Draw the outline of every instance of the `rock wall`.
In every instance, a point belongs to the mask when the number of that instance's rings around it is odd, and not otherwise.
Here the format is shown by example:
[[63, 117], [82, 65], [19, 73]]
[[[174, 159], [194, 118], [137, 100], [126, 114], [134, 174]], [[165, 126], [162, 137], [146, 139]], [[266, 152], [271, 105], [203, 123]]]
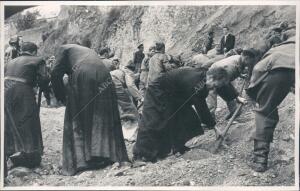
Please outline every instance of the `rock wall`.
[[[103, 46], [109, 46], [116, 51], [116, 56], [121, 58], [122, 63], [126, 63], [130, 59], [132, 59], [132, 54], [135, 50], [138, 42], [143, 42], [145, 46], [145, 51], [155, 40], [160, 40], [164, 41], [168, 52], [172, 54], [182, 54], [184, 58], [188, 60], [194, 53], [192, 49], [202, 43], [203, 37], [209, 29], [214, 29], [215, 33], [215, 43], [218, 43], [222, 35], [222, 26], [227, 25], [236, 37], [236, 47], [250, 47], [267, 32], [270, 27], [277, 25], [282, 21], [287, 20], [291, 25], [295, 25], [296, 6], [62, 6], [60, 13], [55, 23], [50, 36], [40, 49], [42, 54], [47, 55], [53, 54], [57, 46], [67, 42], [77, 42], [84, 38], [89, 38], [92, 42], [92, 47], [96, 50]], [[40, 34], [32, 33], [30, 30], [22, 32], [34, 37], [29, 39], [40, 38]]]

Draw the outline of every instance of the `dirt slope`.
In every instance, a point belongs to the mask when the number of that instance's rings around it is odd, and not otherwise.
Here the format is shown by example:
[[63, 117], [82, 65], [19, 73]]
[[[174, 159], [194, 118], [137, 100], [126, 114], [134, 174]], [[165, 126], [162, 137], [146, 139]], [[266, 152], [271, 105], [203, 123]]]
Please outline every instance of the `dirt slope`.
[[[239, 123], [235, 124], [230, 130], [226, 142], [229, 147], [221, 149], [218, 153], [214, 154], [210, 151], [215, 139], [215, 134], [211, 131], [206, 131], [205, 135], [194, 138], [186, 144], [193, 149], [181, 156], [171, 156], [154, 164], [150, 163], [142, 167], [132, 168], [124, 167], [118, 168], [114, 165], [98, 170], [84, 172], [72, 177], [60, 176], [63, 124], [64, 108], [41, 108], [41, 114], [42, 128], [45, 150], [41, 167], [28, 172], [23, 175], [19, 175], [13, 172], [10, 173], [8, 186], [134, 186], [223, 186], [264, 186], [290, 186], [294, 185], [294, 114], [294, 95], [290, 94], [279, 107], [280, 121], [275, 132], [275, 138], [271, 148], [269, 163], [269, 170], [264, 173], [256, 173], [247, 166], [246, 161], [252, 151], [253, 143], [250, 139], [251, 134], [255, 128], [254, 123], [253, 114], [250, 110], [250, 106], [245, 107], [243, 113], [238, 119]], [[224, 115], [227, 111], [223, 101], [219, 99], [220, 107], [217, 113], [218, 121], [217, 128], [224, 128], [226, 124], [224, 120]], [[132, 158], [132, 145], [127, 143], [128, 154]]]

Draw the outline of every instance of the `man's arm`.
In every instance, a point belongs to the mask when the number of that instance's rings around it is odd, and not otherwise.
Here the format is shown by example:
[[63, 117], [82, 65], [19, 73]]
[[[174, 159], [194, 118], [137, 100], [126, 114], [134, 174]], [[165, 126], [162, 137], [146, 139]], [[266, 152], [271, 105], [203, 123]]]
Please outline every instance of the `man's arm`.
[[228, 84], [223, 86], [219, 88], [217, 88], [217, 92], [220, 97], [224, 100], [228, 102], [229, 101], [231, 101], [237, 98], [239, 94], [232, 84], [230, 83]]
[[235, 37], [236, 36], [232, 35], [233, 39], [232, 41], [232, 45], [231, 49], [233, 49], [235, 45]]
[[124, 72], [125, 78], [125, 83], [127, 87], [129, 92], [134, 99], [137, 100], [141, 100], [142, 98], [142, 96], [138, 90], [135, 84], [135, 82], [133, 78], [129, 75]]
[[44, 95], [47, 101], [47, 103], [50, 103], [50, 97], [49, 92], [50, 94], [50, 89], [49, 85], [50, 79], [48, 76], [47, 71], [46, 64], [44, 60], [43, 59], [39, 65], [38, 64], [37, 77], [37, 83], [40, 88], [40, 91], [44, 92]]

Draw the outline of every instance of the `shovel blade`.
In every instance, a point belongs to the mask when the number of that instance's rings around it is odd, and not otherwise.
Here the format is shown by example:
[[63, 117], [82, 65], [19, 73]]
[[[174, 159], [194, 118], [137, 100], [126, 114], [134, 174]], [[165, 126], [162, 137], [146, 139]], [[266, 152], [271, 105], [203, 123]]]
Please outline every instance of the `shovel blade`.
[[219, 136], [215, 142], [214, 143], [213, 148], [212, 146], [211, 151], [214, 155], [215, 154], [219, 151], [219, 149], [223, 142], [224, 138], [223, 136]]

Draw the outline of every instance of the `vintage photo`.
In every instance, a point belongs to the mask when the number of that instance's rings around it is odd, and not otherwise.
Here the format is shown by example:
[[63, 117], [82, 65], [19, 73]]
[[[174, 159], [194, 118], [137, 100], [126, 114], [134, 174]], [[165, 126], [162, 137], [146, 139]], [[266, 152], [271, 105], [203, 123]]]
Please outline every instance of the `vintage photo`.
[[297, 164], [299, 159], [295, 152], [298, 139], [295, 123], [297, 115], [295, 85], [298, 77], [295, 72], [296, 48], [299, 42], [297, 38], [297, 3], [260, 5], [256, 4], [238, 4], [164, 3], [154, 2], [118, 4], [65, 4], [61, 2], [45, 4], [3, 4], [3, 56], [1, 65], [3, 85], [1, 90], [3, 103], [2, 124], [2, 159], [1, 173], [3, 189], [17, 187], [102, 187], [106, 186], [136, 188], [150, 187], [189, 188], [194, 187], [261, 186], [297, 188]]

